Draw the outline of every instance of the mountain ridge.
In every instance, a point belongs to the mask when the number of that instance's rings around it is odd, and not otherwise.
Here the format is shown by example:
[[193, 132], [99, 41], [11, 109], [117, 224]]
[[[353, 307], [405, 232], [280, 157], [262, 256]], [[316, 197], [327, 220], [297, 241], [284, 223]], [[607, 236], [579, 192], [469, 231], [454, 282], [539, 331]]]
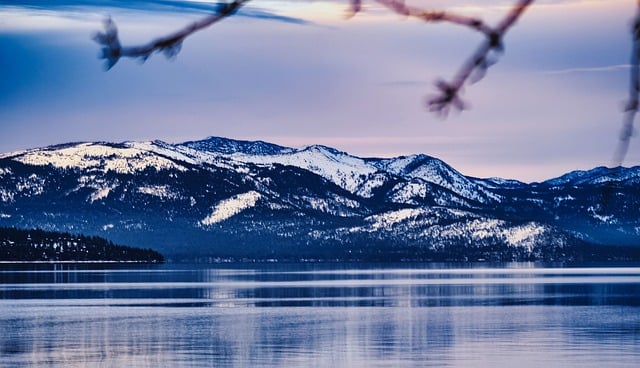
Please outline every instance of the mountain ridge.
[[324, 258], [465, 259], [568, 259], [593, 257], [595, 247], [634, 246], [640, 244], [640, 196], [635, 189], [640, 177], [640, 167], [577, 171], [539, 183], [524, 183], [511, 179], [467, 177], [440, 159], [423, 154], [385, 158], [362, 158], [325, 146], [313, 145], [297, 149], [264, 142], [212, 137], [174, 144], [161, 141], [109, 143], [105, 142], [78, 142], [8, 153], [0, 155], [0, 225], [81, 232], [147, 248], [156, 243], [164, 254], [185, 257]]

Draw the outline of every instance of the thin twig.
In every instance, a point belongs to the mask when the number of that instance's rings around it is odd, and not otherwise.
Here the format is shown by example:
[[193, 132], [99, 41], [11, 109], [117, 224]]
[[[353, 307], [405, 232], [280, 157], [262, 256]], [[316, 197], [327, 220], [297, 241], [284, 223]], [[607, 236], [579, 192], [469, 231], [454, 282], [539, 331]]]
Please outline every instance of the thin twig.
[[507, 31], [511, 28], [528, 7], [535, 0], [520, 0], [496, 27], [486, 34], [487, 38], [474, 53], [462, 66], [453, 78], [451, 82], [440, 80], [435, 83], [440, 93], [427, 101], [427, 105], [430, 110], [440, 114], [446, 116], [451, 107], [461, 110], [465, 109], [465, 105], [460, 98], [461, 90], [468, 81], [472, 83], [476, 82], [484, 77], [489, 67], [497, 61], [490, 57], [491, 52], [498, 54], [502, 53], [504, 49], [502, 40]]
[[175, 57], [180, 50], [182, 43], [186, 37], [219, 21], [234, 14], [240, 8], [251, 0], [235, 0], [228, 3], [219, 3], [215, 13], [199, 21], [195, 22], [180, 30], [167, 36], [156, 39], [145, 45], [130, 47], [122, 47], [119, 40], [115, 23], [109, 17], [105, 22], [105, 33], [96, 33], [93, 38], [97, 42], [103, 46], [102, 53], [100, 57], [106, 61], [105, 66], [107, 70], [113, 67], [121, 57], [141, 58], [143, 61], [148, 58], [155, 52], [162, 52], [168, 57]]
[[639, 0], [637, 13], [634, 19], [632, 27], [632, 45], [630, 73], [629, 98], [626, 104], [624, 113], [623, 122], [618, 144], [613, 159], [613, 167], [621, 166], [627, 154], [629, 147], [631, 138], [634, 133], [634, 120], [640, 106], [639, 96], [640, 90], [640, 0]]
[[445, 22], [469, 27], [488, 36], [493, 32], [493, 29], [486, 24], [481, 19], [455, 14], [450, 12], [435, 10], [426, 10], [406, 5], [403, 0], [373, 0], [401, 15], [420, 19], [428, 23]]

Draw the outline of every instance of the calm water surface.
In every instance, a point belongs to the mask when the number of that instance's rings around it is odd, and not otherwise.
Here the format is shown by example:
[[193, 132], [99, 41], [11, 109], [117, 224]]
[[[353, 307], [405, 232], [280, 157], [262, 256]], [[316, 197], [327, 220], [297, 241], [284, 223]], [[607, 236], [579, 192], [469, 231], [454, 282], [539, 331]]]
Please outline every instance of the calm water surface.
[[305, 265], [176, 265], [140, 266], [78, 265], [0, 265], [0, 366], [107, 367], [421, 367], [640, 367], [640, 267], [538, 268], [530, 264], [513, 264], [498, 268], [424, 264], [400, 265], [359, 264]]

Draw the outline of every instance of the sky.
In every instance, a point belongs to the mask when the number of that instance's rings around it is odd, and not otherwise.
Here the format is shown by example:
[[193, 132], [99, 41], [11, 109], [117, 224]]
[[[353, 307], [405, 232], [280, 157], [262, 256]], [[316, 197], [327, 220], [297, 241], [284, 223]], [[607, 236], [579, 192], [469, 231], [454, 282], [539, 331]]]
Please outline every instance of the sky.
[[[611, 165], [623, 118], [622, 111], [629, 87], [630, 25], [635, 12], [636, 0], [537, 0], [504, 38], [505, 52], [480, 82], [465, 87], [463, 98], [470, 108], [443, 119], [425, 109], [425, 99], [435, 93], [434, 81], [451, 78], [483, 40], [483, 36], [466, 28], [448, 24], [428, 24], [391, 13], [370, 1], [364, 0], [364, 11], [352, 18], [346, 18], [347, 0], [310, 1], [300, 0], [253, 0], [238, 14], [186, 38], [178, 55], [170, 60], [156, 53], [145, 62], [124, 58], [107, 72], [98, 56], [100, 47], [91, 38], [109, 15], [115, 21], [123, 46], [134, 46], [171, 33], [209, 14], [214, 4], [206, 1], [73, 1], [30, 1], [0, 1], [0, 153], [77, 141], [145, 141], [157, 139], [174, 143], [214, 136], [266, 141], [296, 148], [319, 143], [362, 157], [389, 157], [421, 153], [440, 158], [464, 174], [469, 176], [513, 178], [528, 182], [545, 180], [570, 171]], [[491, 25], [499, 21], [515, 0], [407, 0], [408, 5], [441, 8], [482, 19]], [[640, 142], [634, 138], [624, 166], [640, 165]]]

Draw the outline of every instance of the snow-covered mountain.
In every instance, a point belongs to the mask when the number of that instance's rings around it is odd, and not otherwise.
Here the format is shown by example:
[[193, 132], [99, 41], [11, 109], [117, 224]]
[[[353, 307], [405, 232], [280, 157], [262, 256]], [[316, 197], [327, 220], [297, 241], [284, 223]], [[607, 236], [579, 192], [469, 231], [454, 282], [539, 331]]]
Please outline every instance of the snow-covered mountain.
[[254, 142], [214, 137], [172, 145], [163, 141], [114, 143], [100, 142], [72, 143], [0, 155], [0, 225], [74, 232], [101, 236], [136, 246], [153, 247], [172, 257], [379, 259], [562, 259], [593, 256], [600, 245], [640, 245], [640, 194], [636, 189], [640, 176], [640, 168], [599, 168], [584, 172], [575, 172], [541, 183], [528, 184], [499, 178], [483, 179], [467, 177], [440, 160], [423, 154], [393, 158], [360, 158], [332, 148], [317, 145], [296, 149], [259, 141]]

